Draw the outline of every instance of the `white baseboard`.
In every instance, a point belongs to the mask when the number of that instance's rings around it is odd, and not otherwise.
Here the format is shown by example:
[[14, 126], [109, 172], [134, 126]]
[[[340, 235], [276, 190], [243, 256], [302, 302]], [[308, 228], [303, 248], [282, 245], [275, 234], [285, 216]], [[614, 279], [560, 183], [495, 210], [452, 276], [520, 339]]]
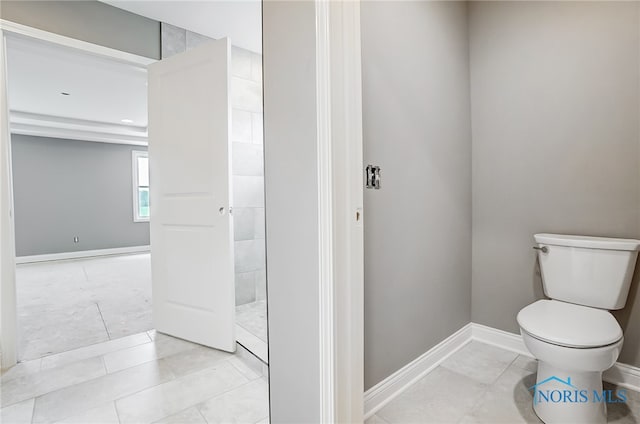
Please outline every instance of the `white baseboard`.
[[472, 333], [472, 338], [477, 341], [530, 357], [533, 357], [524, 344], [521, 335], [508, 332], [476, 323], [471, 323]]
[[640, 368], [617, 362], [612, 368], [611, 368], [603, 373], [603, 380], [621, 387], [636, 391], [640, 391]]
[[[479, 324], [471, 323], [473, 339], [527, 356], [533, 357], [524, 344], [521, 335], [511, 333]], [[622, 387], [636, 391], [640, 391], [640, 368], [618, 362], [613, 367], [603, 373], [603, 380], [616, 385]]]
[[20, 264], [40, 262], [64, 260], [102, 256], [119, 255], [136, 253], [149, 252], [150, 250], [150, 246], [137, 246], [120, 248], [116, 248], [93, 250], [80, 251], [38, 255], [16, 257], [16, 264]]
[[471, 324], [467, 324], [459, 330], [407, 365], [370, 389], [365, 392], [364, 401], [365, 419], [370, 417], [401, 393], [418, 380], [430, 372], [442, 362], [470, 341], [472, 336], [472, 329]]
[[[470, 323], [410, 363], [364, 393], [365, 419], [370, 417], [414, 383], [432, 370], [466, 344], [473, 340], [488, 344], [523, 355], [533, 357], [525, 346], [521, 335], [515, 334], [476, 323]], [[640, 392], [640, 368], [617, 362], [613, 367], [603, 373], [603, 380], [621, 387]]]

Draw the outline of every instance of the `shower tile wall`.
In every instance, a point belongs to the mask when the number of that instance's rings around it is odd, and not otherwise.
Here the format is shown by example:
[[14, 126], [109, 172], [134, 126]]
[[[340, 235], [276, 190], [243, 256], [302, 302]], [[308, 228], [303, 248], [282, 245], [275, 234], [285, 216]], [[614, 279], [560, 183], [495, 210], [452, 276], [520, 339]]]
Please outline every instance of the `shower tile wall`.
[[[266, 295], [264, 189], [262, 117], [262, 56], [232, 45], [231, 58], [232, 147], [232, 163], [234, 218], [236, 305], [264, 299]], [[162, 59], [184, 51], [209, 40], [209, 38], [162, 22]]]

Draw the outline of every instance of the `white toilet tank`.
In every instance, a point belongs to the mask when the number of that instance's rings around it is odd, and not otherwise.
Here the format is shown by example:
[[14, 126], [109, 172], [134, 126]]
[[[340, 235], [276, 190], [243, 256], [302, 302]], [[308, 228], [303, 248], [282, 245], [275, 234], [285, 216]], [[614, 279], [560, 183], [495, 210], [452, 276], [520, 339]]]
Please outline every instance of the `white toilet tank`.
[[625, 305], [640, 246], [640, 240], [551, 234], [536, 234], [534, 238], [537, 244], [543, 283], [545, 294], [552, 299], [609, 310], [621, 309]]

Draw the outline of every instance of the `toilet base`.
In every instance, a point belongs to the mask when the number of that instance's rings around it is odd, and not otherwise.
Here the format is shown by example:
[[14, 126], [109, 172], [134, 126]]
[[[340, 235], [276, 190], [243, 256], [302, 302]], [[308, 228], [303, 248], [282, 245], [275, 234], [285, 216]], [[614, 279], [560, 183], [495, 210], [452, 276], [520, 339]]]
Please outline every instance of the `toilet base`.
[[534, 390], [533, 408], [538, 417], [546, 424], [567, 423], [582, 423], [605, 424], [607, 420], [606, 400], [599, 401], [603, 393], [602, 378], [602, 372], [585, 372], [571, 371], [556, 368], [543, 361], [539, 361], [535, 391]]

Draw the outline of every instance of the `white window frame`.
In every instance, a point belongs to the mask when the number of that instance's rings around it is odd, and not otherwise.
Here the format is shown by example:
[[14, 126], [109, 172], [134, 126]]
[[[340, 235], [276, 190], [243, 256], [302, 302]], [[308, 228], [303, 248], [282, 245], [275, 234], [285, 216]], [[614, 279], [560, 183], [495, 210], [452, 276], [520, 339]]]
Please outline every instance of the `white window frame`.
[[133, 204], [133, 222], [149, 222], [149, 217], [141, 217], [139, 214], [139, 203], [138, 190], [139, 186], [138, 173], [138, 159], [142, 157], [148, 158], [148, 151], [132, 150], [132, 182]]

